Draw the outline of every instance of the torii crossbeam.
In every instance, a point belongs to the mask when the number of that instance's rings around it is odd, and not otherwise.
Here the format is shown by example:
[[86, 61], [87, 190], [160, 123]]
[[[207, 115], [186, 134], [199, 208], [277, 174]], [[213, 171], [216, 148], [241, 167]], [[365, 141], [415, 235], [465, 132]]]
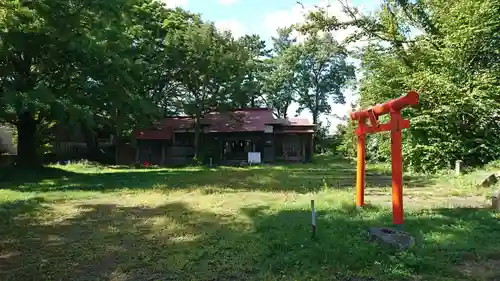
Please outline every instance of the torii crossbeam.
[[[401, 112], [405, 107], [417, 105], [419, 101], [419, 94], [415, 91], [409, 91], [406, 95], [389, 101], [383, 104], [374, 106], [368, 109], [350, 113], [351, 120], [358, 120], [358, 126], [356, 130], [357, 140], [357, 165], [356, 188], [356, 207], [363, 207], [364, 203], [365, 171], [365, 159], [366, 135], [373, 133], [385, 131], [391, 131], [391, 149], [392, 171], [392, 196], [393, 224], [398, 225], [403, 225], [403, 195], [402, 188], [403, 184], [402, 163], [402, 129], [409, 128], [411, 122], [402, 118]], [[390, 114], [390, 122], [383, 124], [378, 124], [378, 117], [385, 114]], [[369, 124], [367, 124], [366, 120], [369, 120]]]

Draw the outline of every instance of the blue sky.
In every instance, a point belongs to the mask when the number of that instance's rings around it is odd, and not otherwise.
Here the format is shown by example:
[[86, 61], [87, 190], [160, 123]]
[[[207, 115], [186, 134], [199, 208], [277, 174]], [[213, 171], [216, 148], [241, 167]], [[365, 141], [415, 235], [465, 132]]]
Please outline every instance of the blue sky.
[[[304, 0], [300, 1], [304, 7], [298, 5], [296, 0], [163, 0], [170, 7], [178, 6], [193, 12], [201, 14], [203, 19], [213, 21], [219, 29], [224, 29], [231, 30], [234, 36], [237, 37], [247, 34], [258, 34], [268, 42], [275, 33], [276, 28], [303, 21], [303, 14], [309, 10], [314, 8], [314, 5], [325, 6], [330, 3], [329, 12], [341, 18], [345, 17], [341, 11], [341, 7], [337, 0]], [[366, 12], [370, 12], [376, 10], [379, 6], [379, 0], [350, 0], [350, 5], [355, 6]], [[333, 113], [340, 115], [345, 115], [348, 110], [348, 105], [332, 105]], [[323, 116], [322, 121], [329, 120], [334, 126], [340, 122], [331, 116]], [[351, 31], [347, 30], [343, 31], [337, 33], [338, 40], [342, 40]], [[289, 111], [289, 116], [294, 116], [298, 105], [293, 104]], [[345, 92], [348, 101], [353, 99], [352, 92]], [[309, 112], [303, 112], [298, 116], [310, 118]]]

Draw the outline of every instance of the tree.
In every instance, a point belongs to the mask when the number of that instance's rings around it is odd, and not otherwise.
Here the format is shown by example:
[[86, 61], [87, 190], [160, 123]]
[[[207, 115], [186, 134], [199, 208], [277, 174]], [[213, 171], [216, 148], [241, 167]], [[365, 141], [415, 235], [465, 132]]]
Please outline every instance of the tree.
[[187, 114], [194, 117], [195, 123], [195, 157], [199, 157], [199, 149], [201, 125], [200, 121], [207, 113], [218, 110], [224, 109], [226, 105], [230, 102], [231, 94], [227, 89], [230, 89], [232, 84], [231, 77], [233, 70], [237, 69], [240, 62], [240, 54], [238, 45], [234, 43], [231, 34], [218, 32], [213, 24], [209, 23], [204, 23], [191, 26], [181, 35], [169, 36], [170, 44], [179, 47], [179, 53], [181, 65], [177, 74], [177, 78], [180, 84], [179, 86], [180, 94], [177, 100], [177, 104]]
[[240, 48], [240, 55], [237, 74], [239, 75], [232, 78], [234, 82], [233, 100], [236, 107], [244, 108], [247, 107], [256, 107], [262, 104], [262, 99], [263, 81], [265, 74], [265, 63], [264, 58], [268, 56], [269, 52], [266, 49], [265, 41], [260, 38], [260, 36], [253, 34], [255, 35], [246, 35], [238, 39], [237, 43]]
[[346, 86], [348, 82], [354, 79], [354, 67], [346, 61], [347, 55], [345, 48], [335, 41], [331, 34], [327, 33], [321, 35], [312, 33], [306, 41], [296, 46], [299, 58], [295, 68], [297, 76], [299, 90], [297, 100], [299, 106], [299, 112], [306, 109], [310, 111], [312, 115], [314, 124], [318, 124], [320, 114], [329, 113], [331, 109], [330, 102], [345, 104], [345, 99], [342, 91]]
[[[124, 81], [119, 82], [123, 85], [109, 89], [104, 86], [114, 84], [105, 81], [110, 75], [97, 69], [92, 69], [87, 86], [86, 91], [99, 99], [93, 99], [93, 103], [83, 102], [86, 114], [82, 114], [80, 120], [80, 126], [86, 139], [88, 149], [94, 154], [98, 153], [97, 130], [114, 131], [117, 157], [122, 136], [130, 135], [133, 128], [142, 124], [145, 126], [154, 123], [159, 117], [167, 115], [177, 111], [173, 103], [178, 83], [175, 79], [175, 74], [178, 70], [180, 64], [176, 56], [177, 50], [165, 43], [165, 36], [183, 32], [191, 24], [200, 20], [197, 16], [180, 9], [171, 10], [166, 8], [161, 2], [144, 0], [134, 2], [124, 27], [125, 34], [130, 40], [122, 46], [122, 51], [116, 49], [111, 51], [127, 60], [130, 65], [126, 68], [129, 72], [127, 81], [128, 86], [124, 88]], [[118, 90], [113, 109], [125, 108], [125, 113], [118, 111], [110, 112], [109, 109], [113, 101], [104, 102], [103, 98], [108, 97], [114, 90]], [[124, 91], [130, 95], [134, 99], [124, 99], [120, 96]], [[116, 104], [122, 102], [132, 101], [132, 104]], [[103, 77], [96, 76], [104, 73]]]
[[297, 49], [292, 47], [298, 40], [292, 35], [293, 29], [292, 27], [277, 29], [278, 36], [272, 38], [273, 44], [272, 57], [267, 60], [267, 73], [263, 81], [264, 85], [263, 89], [265, 93], [266, 105], [273, 109], [277, 118], [287, 118], [288, 109], [292, 102], [296, 99], [298, 88], [297, 82], [296, 67], [299, 58]]
[[[41, 1], [33, 2], [1, 1], [2, 17], [0, 23], [2, 27], [1, 56], [2, 119], [17, 126], [18, 135], [18, 164], [22, 166], [30, 166], [39, 164], [38, 150], [40, 137], [37, 133], [47, 124], [51, 124], [55, 120], [62, 120], [78, 111], [78, 101], [89, 100], [78, 88], [85, 79], [82, 74], [87, 69], [87, 65], [99, 59], [101, 70], [111, 71], [109, 62], [113, 54], [109, 51], [121, 45], [121, 40], [113, 41], [118, 38], [111, 36], [121, 34], [118, 23], [111, 28], [110, 20], [119, 20], [121, 16], [117, 9], [127, 6], [127, 2], [107, 2], [101, 6], [73, 3], [69, 1]], [[103, 42], [103, 37], [110, 37], [112, 43]]]
[[119, 145], [121, 135], [130, 133], [131, 129], [141, 123], [150, 123], [157, 115], [159, 107], [167, 108], [166, 84], [172, 80], [165, 79], [165, 72], [172, 73], [171, 67], [161, 72], [166, 63], [163, 41], [165, 34], [186, 25], [197, 17], [179, 10], [169, 11], [162, 5], [149, 0], [134, 1], [122, 0], [109, 1], [96, 5], [87, 1], [48, 1], [23, 2], [2, 0], [0, 4], [2, 34], [0, 41], [0, 85], [2, 93], [0, 100], [1, 109], [0, 121], [14, 124], [18, 131], [18, 165], [23, 166], [38, 165], [40, 143], [46, 136], [47, 129], [57, 123], [69, 125], [80, 124], [90, 148], [97, 146], [95, 130], [99, 127], [112, 127]]
[[[433, 1], [396, 1], [383, 1], [381, 11], [374, 16], [363, 15], [344, 3], [345, 11], [350, 17], [350, 21], [342, 22], [335, 18], [328, 16], [324, 10], [317, 10], [308, 17], [308, 21], [302, 28], [306, 30], [323, 30], [327, 31], [352, 26], [359, 30], [349, 39], [356, 40], [363, 37], [371, 42], [364, 50], [362, 56], [362, 69], [364, 73], [360, 89], [360, 103], [365, 106], [395, 98], [410, 89], [421, 90], [421, 99], [418, 111], [410, 110], [405, 112], [412, 121], [412, 127], [405, 132], [403, 147], [405, 156], [406, 167], [422, 171], [432, 171], [449, 166], [457, 159], [465, 160], [469, 165], [481, 164], [500, 157], [500, 146], [496, 140], [500, 137], [500, 124], [496, 118], [499, 114], [499, 98], [500, 93], [498, 48], [500, 24], [498, 20], [500, 13], [500, 5], [498, 1], [482, 0], [472, 2], [463, 0], [452, 2], [439, 0]], [[381, 140], [389, 142], [380, 135]], [[420, 34], [415, 35], [416, 29]]]

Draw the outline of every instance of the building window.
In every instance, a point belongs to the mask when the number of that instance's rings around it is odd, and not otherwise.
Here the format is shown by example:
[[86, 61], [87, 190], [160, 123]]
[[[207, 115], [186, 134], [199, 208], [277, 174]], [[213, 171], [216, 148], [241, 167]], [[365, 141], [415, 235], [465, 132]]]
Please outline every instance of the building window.
[[177, 146], [193, 146], [194, 144], [194, 136], [193, 134], [185, 133], [176, 133], [174, 137], [174, 145]]

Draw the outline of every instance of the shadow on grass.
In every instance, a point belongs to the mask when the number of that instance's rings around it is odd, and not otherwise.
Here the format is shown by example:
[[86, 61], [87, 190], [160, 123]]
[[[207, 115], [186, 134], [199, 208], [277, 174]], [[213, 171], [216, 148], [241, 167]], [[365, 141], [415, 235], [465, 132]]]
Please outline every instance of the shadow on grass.
[[475, 280], [457, 270], [455, 266], [472, 258], [478, 262], [491, 257], [491, 253], [500, 251], [500, 242], [497, 238], [500, 227], [493, 213], [487, 210], [457, 209], [438, 209], [408, 216], [405, 228], [416, 237], [420, 245], [409, 251], [401, 253], [367, 242], [367, 227], [388, 225], [392, 221], [387, 210], [373, 207], [367, 210], [359, 211], [351, 207], [323, 210], [318, 215], [318, 236], [316, 240], [310, 240], [310, 213], [306, 210], [285, 210], [276, 212], [264, 207], [242, 209], [238, 214], [218, 213], [193, 209], [184, 203], [176, 202], [155, 207], [131, 207], [103, 204], [73, 206], [71, 210], [65, 210], [66, 216], [62, 219], [47, 204], [43, 208], [44, 220], [33, 216], [33, 212], [40, 212], [42, 203], [35, 200], [16, 206], [4, 206], [0, 208], [24, 209], [25, 213], [14, 211], [0, 218], [1, 227], [0, 234], [0, 280], [7, 280], [182, 280], [343, 280], [359, 281], [376, 280], [411, 280], [418, 275], [426, 280]]
[[[350, 163], [344, 160], [335, 159], [331, 161], [322, 161], [312, 164], [292, 164], [284, 166], [262, 166], [242, 168], [226, 167], [219, 167], [212, 169], [200, 167], [179, 169], [139, 169], [104, 171], [98, 167], [79, 173], [57, 168], [48, 168], [38, 171], [21, 171], [11, 170], [0, 182], [0, 188], [34, 192], [72, 190], [111, 191], [125, 188], [132, 189], [161, 189], [165, 190], [188, 189], [203, 187], [215, 187], [234, 190], [285, 191], [292, 191], [304, 193], [326, 189], [333, 189], [352, 188], [355, 184], [355, 167]], [[369, 169], [366, 174], [366, 184], [371, 187], [386, 187], [391, 185], [391, 175], [386, 171]], [[405, 181], [409, 187], [423, 186], [431, 182], [431, 178], [406, 176]]]
[[40, 197], [34, 197], [29, 199], [23, 200], [9, 201], [0, 203], [0, 217], [9, 218], [7, 219], [14, 218], [20, 215], [35, 215], [39, 212], [43, 210], [42, 203], [46, 202], [44, 198]]
[[6, 167], [0, 168], [0, 184], [6, 184], [8, 183], [17, 185], [28, 182], [29, 183], [39, 182], [43, 180], [50, 180], [54, 179], [58, 180], [67, 177], [73, 177], [78, 174], [71, 171], [65, 170], [60, 168], [43, 166], [43, 167], [32, 169], [34, 168], [27, 169], [10, 166], [11, 167]]

